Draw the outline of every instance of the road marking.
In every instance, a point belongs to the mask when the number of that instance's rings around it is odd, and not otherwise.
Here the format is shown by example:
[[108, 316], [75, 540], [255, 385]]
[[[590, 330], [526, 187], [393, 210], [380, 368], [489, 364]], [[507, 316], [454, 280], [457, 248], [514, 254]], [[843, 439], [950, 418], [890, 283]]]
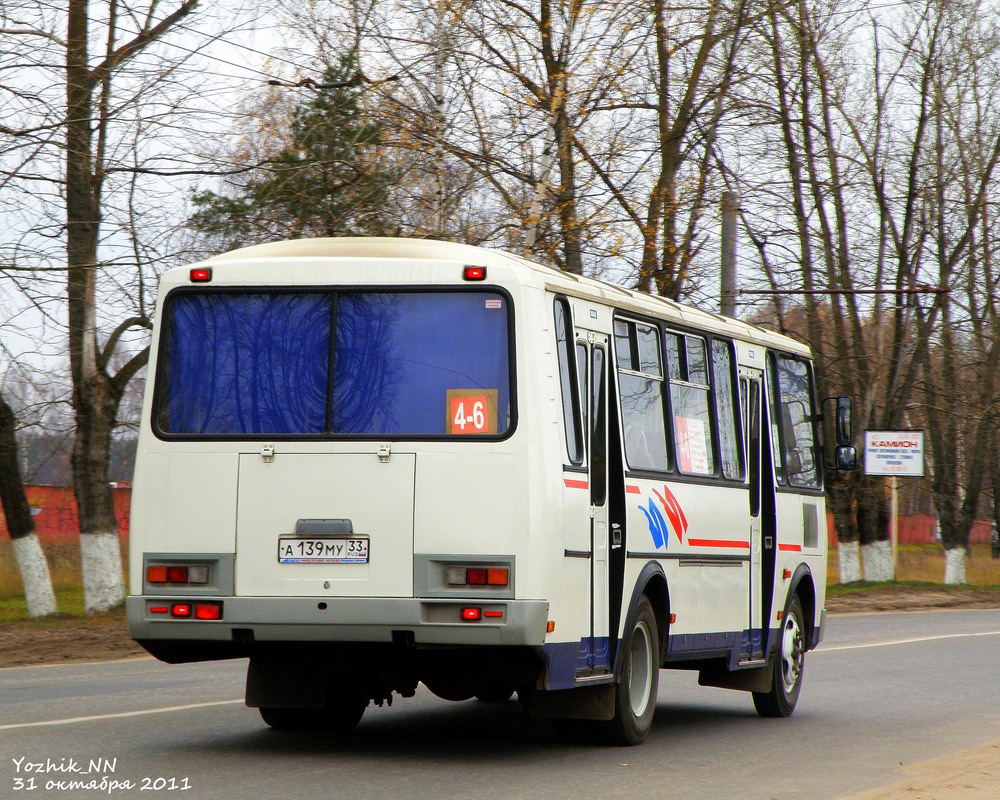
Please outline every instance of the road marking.
[[217, 701], [160, 708], [137, 711], [79, 717], [35, 722], [8, 724], [0, 725], [0, 731], [6, 730], [37, 727], [67, 725], [83, 722], [111, 719], [134, 717], [154, 714], [167, 713], [186, 710], [244, 703], [243, 699], [235, 700]]
[[827, 647], [821, 645], [814, 653], [865, 649], [942, 640], [960, 638], [994, 636], [1000, 635], [1000, 630], [983, 632], [941, 635], [862, 644]]
[[41, 664], [28, 664], [5, 667], [0, 667], [0, 673], [16, 670], [39, 669], [43, 668], [50, 669], [64, 667], [72, 667], [103, 666], [109, 664], [118, 664], [142, 661], [151, 661], [155, 659], [149, 655], [137, 655], [119, 659], [114, 659], [86, 661], [69, 661], [57, 663]]

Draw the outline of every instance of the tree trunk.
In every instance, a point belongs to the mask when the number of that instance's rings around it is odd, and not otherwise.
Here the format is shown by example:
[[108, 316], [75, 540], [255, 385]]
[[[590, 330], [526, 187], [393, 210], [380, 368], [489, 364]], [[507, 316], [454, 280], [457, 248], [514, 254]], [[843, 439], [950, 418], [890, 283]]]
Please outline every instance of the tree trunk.
[[76, 417], [76, 437], [72, 454], [74, 488], [79, 516], [85, 609], [88, 613], [108, 610], [124, 603], [124, 584], [111, 489], [108, 480], [111, 430], [117, 414], [117, 397], [103, 364], [97, 341], [96, 318], [96, 295], [97, 257], [101, 215], [101, 177], [97, 174], [94, 156], [95, 77], [88, 65], [88, 0], [69, 0], [67, 50], [66, 192], [67, 246], [67, 284], [70, 361]]
[[28, 612], [31, 617], [40, 617], [56, 613], [57, 607], [48, 565], [35, 530], [21, 475], [17, 441], [15, 435], [15, 415], [5, 399], [0, 395], [0, 498], [22, 580]]
[[74, 487], [79, 515], [85, 606], [88, 613], [110, 610], [124, 602], [125, 591], [121, 553], [109, 477], [111, 434], [116, 417], [119, 398], [109, 379], [102, 373], [98, 373], [93, 381], [86, 383], [76, 391], [77, 433], [72, 453]]

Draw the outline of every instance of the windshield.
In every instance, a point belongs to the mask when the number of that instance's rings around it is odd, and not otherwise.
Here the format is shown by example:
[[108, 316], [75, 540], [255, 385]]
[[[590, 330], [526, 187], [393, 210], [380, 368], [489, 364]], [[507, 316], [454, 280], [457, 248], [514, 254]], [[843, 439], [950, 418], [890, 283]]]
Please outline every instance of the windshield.
[[156, 422], [160, 433], [203, 436], [286, 435], [504, 435], [510, 424], [510, 362], [508, 350], [508, 300], [498, 292], [185, 291], [176, 293], [167, 300], [157, 394]]

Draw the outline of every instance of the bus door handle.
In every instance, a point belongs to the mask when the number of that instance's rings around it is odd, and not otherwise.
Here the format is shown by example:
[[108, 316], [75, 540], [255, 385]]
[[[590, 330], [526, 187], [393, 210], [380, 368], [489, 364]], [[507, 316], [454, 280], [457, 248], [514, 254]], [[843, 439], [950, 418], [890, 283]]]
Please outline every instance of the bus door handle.
[[611, 527], [611, 544], [612, 548], [620, 548], [622, 545], [622, 532], [620, 524], [614, 522]]

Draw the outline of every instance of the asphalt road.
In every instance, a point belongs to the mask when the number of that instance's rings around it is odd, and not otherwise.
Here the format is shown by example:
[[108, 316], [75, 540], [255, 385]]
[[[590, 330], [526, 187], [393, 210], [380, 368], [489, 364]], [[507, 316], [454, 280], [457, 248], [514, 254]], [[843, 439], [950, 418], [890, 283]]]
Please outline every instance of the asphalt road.
[[[368, 710], [354, 736], [346, 741], [267, 729], [256, 712], [241, 705], [245, 662], [168, 666], [149, 659], [86, 665], [0, 669], [0, 798], [186, 797], [267, 800], [393, 798], [469, 799], [602, 797], [639, 799], [836, 798], [899, 780], [905, 765], [1000, 740], [1000, 609], [927, 613], [869, 614], [830, 618], [825, 643], [807, 658], [805, 688], [791, 720], [758, 719], [747, 694], [698, 687], [695, 674], [662, 672], [657, 715], [647, 743], [637, 748], [574, 747], [557, 742], [545, 725], [523, 717], [518, 704], [447, 703], [420, 689], [415, 698]], [[63, 788], [68, 781], [82, 781], [94, 788], [78, 790]]]

